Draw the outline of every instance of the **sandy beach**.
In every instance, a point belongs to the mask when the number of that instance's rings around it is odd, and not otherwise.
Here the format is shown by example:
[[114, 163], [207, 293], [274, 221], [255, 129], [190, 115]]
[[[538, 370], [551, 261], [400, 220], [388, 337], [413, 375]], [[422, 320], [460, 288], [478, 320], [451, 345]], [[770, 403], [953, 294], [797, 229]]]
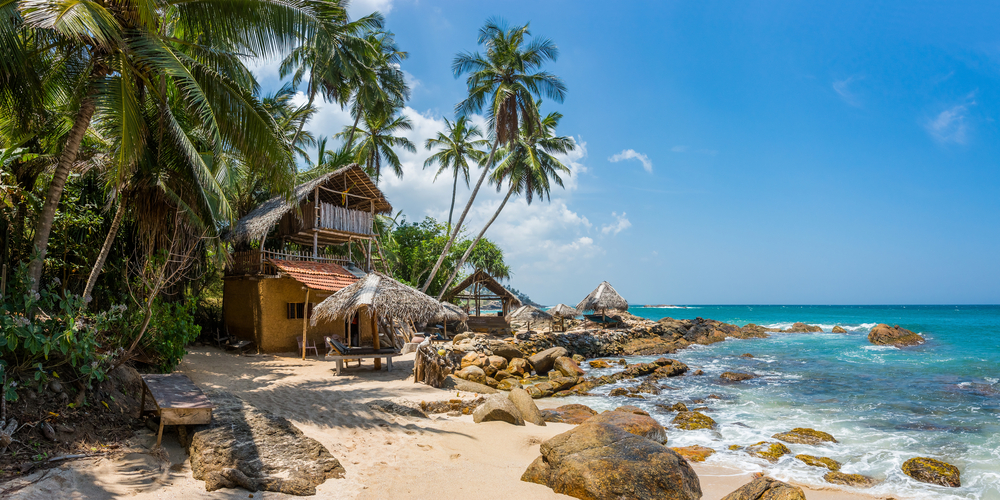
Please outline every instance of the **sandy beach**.
[[[396, 416], [370, 409], [363, 403], [378, 399], [404, 399], [417, 402], [475, 396], [444, 391], [411, 382], [412, 354], [396, 359], [393, 372], [373, 372], [370, 361], [359, 369], [353, 365], [343, 376], [333, 376], [331, 363], [311, 358], [303, 361], [289, 354], [240, 357], [211, 348], [192, 349], [178, 369], [205, 390], [219, 389], [234, 393], [252, 404], [288, 418], [306, 434], [325, 445], [347, 470], [345, 478], [328, 480], [317, 488], [317, 498], [346, 499], [403, 499], [528, 498], [535, 499], [568, 498], [544, 486], [520, 481], [520, 475], [539, 454], [539, 443], [572, 427], [568, 424], [514, 426], [501, 422], [473, 423], [471, 416], [449, 417], [442, 414], [423, 419]], [[78, 460], [7, 483], [2, 490], [9, 499], [38, 500], [52, 498], [93, 499], [129, 497], [139, 499], [248, 498], [248, 492], [234, 488], [206, 493], [203, 482], [192, 477], [188, 458], [172, 432], [164, 436], [165, 462], [147, 453], [155, 442], [155, 434], [142, 430], [133, 451], [121, 456]], [[717, 500], [751, 480], [751, 473], [718, 465], [695, 464], [706, 500]], [[877, 497], [832, 488], [804, 488], [809, 499], [872, 499]], [[256, 492], [252, 498], [295, 498], [278, 493]], [[559, 406], [559, 400], [538, 400], [540, 408]]]

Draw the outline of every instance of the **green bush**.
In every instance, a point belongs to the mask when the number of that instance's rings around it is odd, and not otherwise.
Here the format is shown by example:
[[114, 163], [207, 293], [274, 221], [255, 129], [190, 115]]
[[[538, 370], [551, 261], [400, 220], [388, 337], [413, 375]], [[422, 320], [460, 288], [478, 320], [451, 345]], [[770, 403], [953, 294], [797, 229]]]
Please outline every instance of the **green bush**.
[[153, 302], [153, 314], [147, 334], [148, 340], [145, 344], [148, 348], [158, 359], [158, 368], [165, 373], [173, 370], [186, 353], [185, 345], [196, 339], [202, 330], [195, 320], [195, 312], [197, 308], [197, 300], [189, 298], [183, 302], [170, 303], [157, 300]]

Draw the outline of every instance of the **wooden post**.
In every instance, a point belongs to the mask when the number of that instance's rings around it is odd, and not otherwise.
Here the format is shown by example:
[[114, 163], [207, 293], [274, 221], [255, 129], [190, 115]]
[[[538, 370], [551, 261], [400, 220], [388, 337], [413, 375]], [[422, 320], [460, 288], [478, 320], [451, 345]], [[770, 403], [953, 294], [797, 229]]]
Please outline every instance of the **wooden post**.
[[314, 259], [318, 257], [318, 229], [320, 226], [320, 215], [319, 186], [317, 185], [314, 189], [314, 210], [313, 233], [313, 257]]
[[[374, 221], [374, 200], [370, 200], [370, 209], [371, 221], [372, 227], [368, 228], [369, 234], [373, 235], [375, 234]], [[368, 273], [372, 272], [373, 267], [373, 263], [371, 247], [371, 237], [368, 240], [368, 254], [367, 258], [368, 262]]]
[[[380, 343], [378, 331], [377, 314], [373, 309], [370, 309], [371, 321], [372, 325], [373, 343], [373, 347], [376, 351], [380, 349]], [[374, 360], [374, 369], [377, 371], [381, 369], [381, 358], [376, 357]]]
[[307, 333], [309, 305], [309, 296], [310, 290], [306, 287], [305, 304], [304, 302], [302, 337], [302, 359], [305, 360], [306, 356], [306, 352], [307, 338], [306, 333]]

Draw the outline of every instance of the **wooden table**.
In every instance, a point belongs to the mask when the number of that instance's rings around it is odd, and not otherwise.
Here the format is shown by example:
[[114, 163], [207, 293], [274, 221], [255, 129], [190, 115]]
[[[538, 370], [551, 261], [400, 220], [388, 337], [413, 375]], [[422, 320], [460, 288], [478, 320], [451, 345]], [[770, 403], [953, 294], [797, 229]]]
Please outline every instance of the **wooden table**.
[[148, 393], [156, 408], [150, 412], [160, 418], [159, 429], [157, 437], [157, 447], [161, 445], [162, 436], [164, 425], [196, 425], [207, 424], [211, 422], [213, 405], [207, 397], [186, 375], [176, 373], [172, 374], [142, 374], [143, 388], [140, 409], [140, 419], [145, 407], [146, 396]]

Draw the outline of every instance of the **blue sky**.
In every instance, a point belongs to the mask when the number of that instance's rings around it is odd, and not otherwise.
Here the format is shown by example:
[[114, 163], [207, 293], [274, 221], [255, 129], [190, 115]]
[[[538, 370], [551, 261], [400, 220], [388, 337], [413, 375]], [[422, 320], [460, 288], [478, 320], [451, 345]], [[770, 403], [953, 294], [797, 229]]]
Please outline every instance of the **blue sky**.
[[[449, 67], [456, 52], [476, 49], [476, 31], [489, 16], [501, 16], [512, 23], [530, 22], [533, 34], [554, 39], [562, 53], [547, 69], [562, 77], [570, 90], [565, 103], [543, 105], [565, 115], [559, 132], [575, 138], [580, 147], [564, 161], [574, 170], [565, 190], [553, 191], [551, 203], [511, 204], [487, 235], [506, 249], [515, 274], [510, 284], [544, 303], [576, 303], [602, 280], [609, 280], [631, 303], [746, 304], [1000, 303], [1000, 156], [997, 103], [1000, 98], [1000, 35], [995, 26], [1000, 4], [981, 2], [569, 2], [444, 2], [377, 0], [352, 4], [353, 16], [380, 9], [409, 59], [402, 64], [415, 90], [406, 111], [416, 125], [410, 137], [418, 145], [438, 131], [467, 91], [463, 80], [454, 78]], [[421, 148], [417, 155], [404, 154], [405, 177], [384, 181], [389, 200], [412, 221], [429, 215], [446, 220], [451, 184], [420, 168], [428, 153]], [[330, 136], [346, 124], [346, 113], [329, 104], [308, 128]], [[477, 200], [470, 227], [478, 230], [502, 198], [493, 191]], [[256, 69], [266, 89], [277, 86], [273, 63]]]

